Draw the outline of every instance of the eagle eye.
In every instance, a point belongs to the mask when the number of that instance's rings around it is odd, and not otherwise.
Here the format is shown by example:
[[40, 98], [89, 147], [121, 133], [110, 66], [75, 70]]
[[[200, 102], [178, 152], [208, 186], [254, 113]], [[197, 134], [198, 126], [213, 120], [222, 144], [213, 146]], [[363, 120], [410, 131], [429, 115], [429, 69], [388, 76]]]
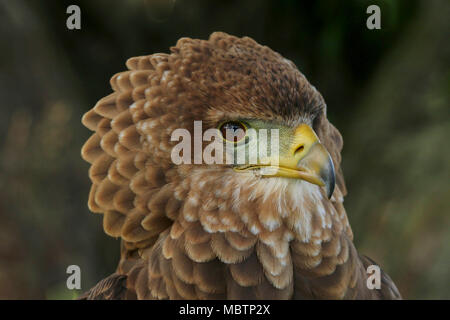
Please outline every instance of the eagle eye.
[[228, 121], [223, 123], [219, 126], [219, 129], [222, 135], [223, 139], [230, 142], [237, 143], [246, 137], [247, 126], [243, 123], [239, 121]]

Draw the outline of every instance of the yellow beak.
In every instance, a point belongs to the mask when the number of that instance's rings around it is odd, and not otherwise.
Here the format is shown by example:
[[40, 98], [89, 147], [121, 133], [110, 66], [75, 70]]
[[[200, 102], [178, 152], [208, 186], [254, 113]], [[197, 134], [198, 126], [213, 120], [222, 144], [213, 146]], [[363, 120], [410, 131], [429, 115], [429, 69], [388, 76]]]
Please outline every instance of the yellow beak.
[[280, 150], [279, 155], [276, 159], [269, 159], [262, 164], [247, 166], [236, 167], [235, 171], [245, 171], [258, 169], [258, 174], [264, 177], [281, 177], [301, 179], [320, 186], [325, 187], [329, 199], [334, 191], [335, 183], [335, 175], [334, 166], [331, 157], [325, 147], [320, 143], [319, 139], [310, 126], [303, 124], [295, 129], [287, 150]]

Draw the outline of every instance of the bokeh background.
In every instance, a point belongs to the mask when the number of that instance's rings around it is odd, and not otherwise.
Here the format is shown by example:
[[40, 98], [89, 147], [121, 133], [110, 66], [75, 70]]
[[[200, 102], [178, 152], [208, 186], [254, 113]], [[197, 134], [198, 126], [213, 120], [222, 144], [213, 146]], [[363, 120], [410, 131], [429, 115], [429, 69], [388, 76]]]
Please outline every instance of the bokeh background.
[[[127, 57], [167, 51], [180, 37], [207, 38], [212, 31], [223, 31], [239, 36], [249, 36], [291, 59], [324, 96], [328, 106], [329, 117], [344, 136], [343, 167], [349, 192], [345, 204], [353, 229], [357, 248], [377, 261], [395, 281], [404, 297], [412, 299], [450, 299], [450, 148], [449, 58], [450, 54], [450, 0], [338, 1], [250, 0], [238, 1], [182, 0], [68, 1], [0, 0], [0, 299], [70, 299], [79, 294], [65, 288], [67, 265], [78, 264], [82, 271], [82, 289], [87, 290], [100, 279], [112, 273], [118, 260], [119, 242], [103, 234], [101, 216], [90, 213], [86, 205], [89, 187], [88, 166], [80, 157], [80, 148], [91, 133], [80, 124], [81, 116], [100, 98], [110, 93], [109, 80], [114, 73], [124, 70]], [[82, 30], [71, 31], [66, 28], [66, 9], [72, 3], [81, 7]], [[366, 9], [369, 4], [379, 4], [382, 15], [382, 30], [368, 30]]]

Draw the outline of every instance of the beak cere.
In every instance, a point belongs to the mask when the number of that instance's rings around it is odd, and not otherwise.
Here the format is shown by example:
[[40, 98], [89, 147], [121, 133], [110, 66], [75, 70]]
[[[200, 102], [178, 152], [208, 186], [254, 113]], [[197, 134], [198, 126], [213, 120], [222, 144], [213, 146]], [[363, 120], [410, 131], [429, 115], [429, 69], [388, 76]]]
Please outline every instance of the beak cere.
[[312, 128], [305, 124], [302, 124], [294, 130], [294, 134], [290, 137], [289, 148], [280, 148], [278, 159], [269, 159], [268, 163], [263, 165], [246, 166], [235, 168], [236, 172], [259, 169], [259, 174], [264, 177], [284, 177], [288, 178], [301, 179], [325, 188], [328, 198], [331, 198], [335, 187], [335, 172], [333, 163], [330, 155], [326, 149], [320, 142]]

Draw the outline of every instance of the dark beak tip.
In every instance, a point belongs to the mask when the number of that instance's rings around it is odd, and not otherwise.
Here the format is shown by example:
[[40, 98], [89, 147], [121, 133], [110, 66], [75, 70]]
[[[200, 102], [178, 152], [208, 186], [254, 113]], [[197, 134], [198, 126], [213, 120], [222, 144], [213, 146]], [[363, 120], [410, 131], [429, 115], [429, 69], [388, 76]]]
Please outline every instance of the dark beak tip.
[[332, 196], [335, 188], [335, 181], [329, 181], [331, 182], [326, 185], [327, 195], [328, 199], [331, 199]]
[[323, 180], [325, 181], [325, 185], [327, 193], [328, 199], [331, 199], [332, 196], [335, 188], [336, 179], [334, 165], [332, 160], [330, 156], [329, 159], [328, 166], [324, 173]]

